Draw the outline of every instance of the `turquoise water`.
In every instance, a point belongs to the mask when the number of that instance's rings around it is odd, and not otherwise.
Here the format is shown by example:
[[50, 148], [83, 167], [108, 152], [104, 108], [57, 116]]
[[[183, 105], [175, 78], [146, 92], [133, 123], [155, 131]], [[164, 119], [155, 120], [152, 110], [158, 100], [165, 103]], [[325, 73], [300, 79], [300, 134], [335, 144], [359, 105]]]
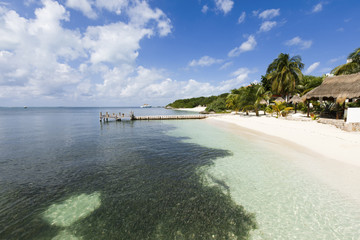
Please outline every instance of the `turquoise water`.
[[356, 182], [360, 175], [359, 170], [348, 166], [326, 163], [310, 154], [266, 137], [234, 129], [217, 127], [202, 120], [168, 121], [131, 121], [99, 123], [99, 111], [113, 113], [134, 111], [136, 115], [192, 114], [163, 109], [115, 108], [0, 108], [0, 239], [310, 239], [360, 239], [360, 188]]
[[[249, 211], [255, 213], [258, 229], [252, 232], [251, 239], [359, 239], [360, 233], [360, 202], [358, 197], [360, 192], [359, 181], [352, 181], [352, 177], [358, 180], [360, 173], [358, 168], [341, 164], [333, 166], [324, 159], [319, 159], [299, 149], [290, 147], [254, 133], [231, 129], [227, 131], [202, 122], [175, 122], [176, 128], [168, 133], [172, 136], [186, 136], [185, 143], [196, 143], [209, 148], [215, 148], [229, 151], [232, 154], [217, 158], [212, 165], [202, 167], [202, 171], [207, 175], [209, 186], [220, 186], [224, 192], [230, 193], [232, 199], [238, 204], [243, 206]], [[351, 185], [337, 186], [331, 180], [337, 181], [346, 178], [353, 185], [350, 192], [342, 191]]]
[[[217, 187], [204, 184], [205, 178], [198, 170], [207, 165], [211, 166], [216, 158], [232, 154], [225, 150], [208, 148], [192, 143], [183, 143], [183, 138], [170, 136], [165, 133], [175, 128], [164, 121], [133, 121], [99, 123], [99, 112], [126, 112], [132, 109], [63, 108], [0, 109], [0, 239], [246, 239], [251, 229], [255, 227], [254, 216]], [[159, 109], [133, 109], [136, 114], [174, 114], [174, 111]]]

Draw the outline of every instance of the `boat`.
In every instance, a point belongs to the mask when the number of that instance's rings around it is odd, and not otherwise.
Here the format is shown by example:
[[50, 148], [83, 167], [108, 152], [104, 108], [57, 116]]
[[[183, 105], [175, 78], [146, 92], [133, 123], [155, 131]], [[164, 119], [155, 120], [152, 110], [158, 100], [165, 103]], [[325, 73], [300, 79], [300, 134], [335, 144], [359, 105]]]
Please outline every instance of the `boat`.
[[24, 105], [24, 109], [27, 109], [29, 107], [25, 106]]
[[139, 107], [143, 108], [151, 108], [152, 106], [148, 104], [143, 104], [143, 105]]

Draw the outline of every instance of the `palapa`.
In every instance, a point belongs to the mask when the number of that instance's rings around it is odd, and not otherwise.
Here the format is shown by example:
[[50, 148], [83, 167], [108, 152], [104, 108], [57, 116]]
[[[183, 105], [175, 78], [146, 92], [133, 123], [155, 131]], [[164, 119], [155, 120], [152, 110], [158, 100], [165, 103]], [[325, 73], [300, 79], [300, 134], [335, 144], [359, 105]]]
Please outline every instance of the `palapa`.
[[267, 104], [267, 101], [263, 99], [258, 103], [263, 104]]
[[278, 97], [274, 102], [285, 102], [285, 101], [282, 97]]
[[312, 90], [302, 97], [302, 101], [309, 100], [315, 100], [319, 99], [328, 100], [332, 100], [337, 99], [338, 102], [342, 102], [348, 99], [356, 98], [360, 97], [360, 72], [355, 74], [347, 75], [342, 75], [330, 77], [325, 78], [322, 84], [316, 88]]
[[301, 98], [297, 95], [293, 96], [289, 101], [291, 103], [295, 104], [301, 102], [302, 102]]

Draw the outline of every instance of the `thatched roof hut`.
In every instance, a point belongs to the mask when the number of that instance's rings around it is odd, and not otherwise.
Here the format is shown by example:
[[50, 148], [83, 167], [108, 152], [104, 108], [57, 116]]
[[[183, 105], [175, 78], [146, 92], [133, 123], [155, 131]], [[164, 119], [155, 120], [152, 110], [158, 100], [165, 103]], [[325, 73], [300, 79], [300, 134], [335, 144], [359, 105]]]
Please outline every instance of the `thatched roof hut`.
[[282, 97], [278, 97], [278, 98], [273, 101], [275, 102], [285, 102], [285, 101]]
[[293, 96], [289, 101], [291, 103], [295, 104], [301, 102], [302, 102], [300, 97], [297, 95]]
[[262, 99], [260, 102], [260, 104], [266, 104], [267, 105], [268, 104], [266, 100]]
[[319, 99], [328, 100], [335, 100], [343, 102], [345, 99], [349, 99], [356, 98], [360, 97], [360, 73], [355, 74], [347, 75], [342, 75], [330, 77], [325, 78], [322, 84], [316, 88], [312, 90], [302, 97], [302, 101], [309, 100], [315, 100]]

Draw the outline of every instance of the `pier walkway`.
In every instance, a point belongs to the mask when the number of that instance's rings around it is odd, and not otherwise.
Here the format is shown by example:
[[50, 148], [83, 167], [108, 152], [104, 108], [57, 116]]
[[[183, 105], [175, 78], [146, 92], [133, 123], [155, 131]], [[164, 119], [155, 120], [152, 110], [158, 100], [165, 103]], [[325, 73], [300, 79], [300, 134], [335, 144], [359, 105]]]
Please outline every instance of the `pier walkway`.
[[135, 116], [134, 113], [130, 113], [130, 115], [126, 116], [125, 114], [117, 113], [110, 114], [107, 112], [103, 115], [101, 111], [100, 113], [100, 122], [103, 121], [109, 121], [109, 119], [114, 119], [115, 121], [130, 120], [176, 120], [195, 119], [204, 119], [208, 116], [206, 115], [169, 115], [151, 116]]

